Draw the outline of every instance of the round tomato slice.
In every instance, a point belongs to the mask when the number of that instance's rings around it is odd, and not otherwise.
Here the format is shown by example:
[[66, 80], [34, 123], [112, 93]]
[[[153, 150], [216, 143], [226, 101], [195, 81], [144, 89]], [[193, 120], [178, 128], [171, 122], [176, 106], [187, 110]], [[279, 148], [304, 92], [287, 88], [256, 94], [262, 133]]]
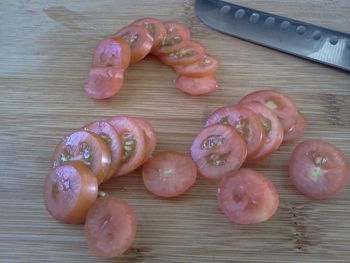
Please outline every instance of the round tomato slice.
[[165, 37], [167, 32], [166, 28], [165, 27], [161, 21], [157, 19], [149, 17], [144, 17], [146, 18], [143, 18], [136, 20], [133, 24], [137, 25], [142, 26], [147, 29], [149, 33], [150, 33], [154, 40], [153, 47], [158, 46]]
[[237, 133], [235, 129], [228, 125], [214, 124], [203, 129], [197, 136], [192, 143], [191, 150], [192, 159], [196, 162], [200, 174], [209, 179], [219, 179], [239, 169], [246, 158], [247, 152], [246, 144], [239, 134]]
[[289, 177], [298, 190], [305, 195], [314, 199], [325, 199], [333, 196], [344, 188], [349, 178], [350, 169], [348, 160], [344, 154], [335, 146], [325, 141], [317, 139], [309, 139], [298, 144], [292, 154], [289, 163]]
[[298, 112], [298, 115], [295, 124], [288, 130], [289, 131], [284, 133], [283, 143], [289, 143], [295, 140], [303, 134], [304, 134], [307, 124], [306, 120], [302, 113]]
[[206, 51], [204, 46], [198, 42], [194, 40], [192, 40], [189, 44], [188, 46], [182, 48], [175, 52], [168, 53], [160, 56], [160, 59], [164, 64], [169, 65], [188, 65], [196, 62], [200, 60], [204, 57], [205, 51]]
[[276, 114], [267, 107], [262, 104], [258, 102], [252, 101], [240, 105], [251, 110], [259, 116], [262, 127], [265, 135], [263, 139], [262, 144], [258, 151], [255, 155], [249, 156], [246, 161], [257, 161], [265, 158], [271, 154], [278, 149], [282, 142], [283, 138], [283, 127]]
[[161, 152], [156, 155], [143, 166], [143, 172], [142, 170], [144, 184], [147, 190], [158, 196], [168, 198], [177, 196], [182, 194], [192, 186], [196, 180], [197, 172], [197, 166], [188, 154], [175, 152]]
[[133, 118], [137, 124], [143, 131], [145, 135], [146, 143], [145, 157], [144, 162], [151, 158], [156, 146], [157, 140], [157, 138], [155, 130], [148, 120], [146, 118], [140, 117], [133, 117]]
[[241, 136], [244, 140], [247, 146], [247, 159], [255, 155], [259, 149], [262, 143], [264, 134], [262, 126], [258, 115], [252, 111], [239, 105], [231, 105], [229, 106], [221, 107], [212, 114], [208, 118], [205, 126], [209, 126], [217, 123], [222, 124], [229, 125], [236, 129], [236, 130]]
[[44, 184], [44, 201], [47, 211], [56, 219], [66, 223], [77, 224], [84, 223], [88, 210], [96, 199], [98, 191], [98, 186], [96, 177], [87, 166], [78, 161], [73, 161], [64, 164], [53, 169], [52, 170], [47, 177]]
[[188, 45], [189, 44], [191, 39], [190, 32], [187, 27], [180, 23], [181, 22], [174, 21], [171, 21], [163, 23], [166, 29], [167, 33], [164, 39], [158, 45], [153, 48], [152, 53], [155, 55], [167, 54], [168, 53], [175, 52]]
[[145, 158], [146, 152], [146, 141], [144, 132], [133, 118], [125, 116], [116, 116], [107, 120], [113, 127], [117, 132], [122, 141], [123, 149], [123, 155], [122, 162], [121, 166], [115, 176], [120, 176], [128, 174], [133, 171], [140, 166], [143, 162]]
[[262, 174], [250, 169], [241, 169], [235, 173], [222, 179], [219, 184], [218, 189], [218, 200], [219, 206], [226, 216], [232, 221], [238, 224], [256, 224], [267, 220], [273, 216], [277, 210], [279, 205], [279, 195], [276, 189], [270, 180]]
[[176, 87], [180, 89], [182, 91], [188, 94], [193, 95], [201, 95], [213, 92], [214, 91], [218, 88], [218, 82], [215, 76], [213, 75], [208, 76], [199, 78], [195, 78], [182, 76], [180, 74], [176, 80]]
[[98, 184], [102, 183], [109, 173], [111, 161], [111, 156], [110, 151], [108, 146], [104, 140], [94, 133], [82, 130], [74, 132], [69, 135], [64, 137], [56, 147], [53, 158], [53, 166], [54, 168], [68, 161], [74, 160], [81, 161], [90, 168], [97, 178]]
[[101, 137], [107, 144], [109, 147], [111, 154], [111, 161], [110, 170], [108, 176], [103, 180], [105, 181], [109, 180], [117, 171], [119, 168], [122, 161], [123, 153], [123, 147], [122, 142], [118, 134], [111, 124], [105, 121], [96, 121], [85, 126], [84, 129], [91, 132], [95, 133]]
[[98, 199], [89, 210], [86, 218], [85, 227], [85, 235], [87, 240], [87, 244], [90, 250], [95, 254], [102, 257], [111, 258], [121, 256], [132, 244], [135, 238], [137, 226], [135, 214], [133, 209], [126, 201], [107, 196]]
[[114, 37], [117, 36], [121, 37], [129, 43], [131, 50], [131, 56], [130, 63], [132, 64], [137, 62], [141, 60], [147, 55], [148, 55], [151, 50], [153, 46], [153, 38], [149, 32], [143, 26], [135, 25], [130, 25], [123, 28], [116, 33]]
[[283, 94], [276, 91], [270, 90], [260, 90], [247, 95], [241, 99], [240, 103], [243, 103], [252, 101], [256, 101], [262, 103], [275, 113], [280, 120], [282, 124], [284, 131], [287, 132], [295, 123], [297, 118], [298, 112], [297, 106], [293, 100], [287, 96]]
[[94, 51], [93, 58], [92, 67], [120, 67], [125, 70], [128, 66], [130, 62], [131, 55], [131, 51], [128, 42], [123, 39], [119, 37], [112, 38], [106, 38], [99, 42]]
[[115, 95], [121, 88], [123, 83], [124, 77], [124, 71], [122, 68], [112, 67], [100, 67], [96, 68], [91, 69], [85, 82], [84, 89], [88, 96], [94, 99], [106, 99], [111, 97]]
[[211, 75], [216, 71], [219, 65], [219, 61], [215, 58], [208, 55], [204, 55], [201, 59], [197, 61], [192, 64], [186, 65], [174, 65], [173, 68], [177, 73], [183, 76], [192, 77], [203, 77]]

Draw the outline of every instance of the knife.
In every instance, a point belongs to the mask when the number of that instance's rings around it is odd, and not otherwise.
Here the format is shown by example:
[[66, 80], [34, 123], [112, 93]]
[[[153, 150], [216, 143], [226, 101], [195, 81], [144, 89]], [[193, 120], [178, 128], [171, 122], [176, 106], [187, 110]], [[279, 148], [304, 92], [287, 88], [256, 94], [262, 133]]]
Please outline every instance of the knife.
[[230, 35], [264, 46], [307, 59], [345, 70], [350, 72], [350, 34], [329, 29], [308, 23], [268, 13], [219, 0], [195, 0], [195, 12], [199, 19], [206, 25], [220, 32]]

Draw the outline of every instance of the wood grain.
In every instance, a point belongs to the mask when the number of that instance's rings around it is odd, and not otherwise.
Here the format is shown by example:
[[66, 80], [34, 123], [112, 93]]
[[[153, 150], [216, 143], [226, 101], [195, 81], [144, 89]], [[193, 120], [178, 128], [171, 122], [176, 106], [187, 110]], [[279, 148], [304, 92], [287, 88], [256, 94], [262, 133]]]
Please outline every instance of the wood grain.
[[[314, 202], [298, 194], [287, 178], [287, 161], [295, 144], [284, 145], [268, 159], [252, 167], [267, 175], [277, 186], [281, 199], [281, 205], [276, 215], [268, 222], [253, 226], [241, 226], [232, 224], [221, 214], [216, 205], [216, 184], [199, 180], [187, 194], [172, 200], [158, 199], [144, 190], [139, 171], [128, 177], [115, 179], [103, 186], [104, 190], [131, 203], [136, 210], [138, 221], [137, 237], [132, 248], [121, 259], [105, 260], [94, 256], [87, 250], [81, 226], [64, 225], [53, 220], [44, 209], [42, 198], [42, 184], [48, 169], [53, 148], [63, 135], [91, 121], [123, 113], [147, 117], [157, 129], [159, 140], [157, 150], [169, 149], [187, 151], [196, 133], [200, 130], [207, 115], [221, 105], [238, 101], [241, 96], [261, 88], [274, 88], [288, 94], [294, 98], [308, 119], [309, 127], [303, 138], [323, 138], [335, 144], [350, 156], [350, 74], [245, 42], [213, 31], [201, 24], [194, 16], [192, 0], [86, 1], [56, 1], [2, 0], [0, 4], [0, 202], [0, 262], [238, 262], [338, 262], [349, 262], [350, 254], [350, 186], [330, 201]], [[222, 60], [217, 75], [220, 82], [220, 90], [208, 96], [191, 97], [174, 88], [175, 73], [151, 57], [128, 69], [124, 87], [118, 96], [106, 101], [94, 101], [87, 98], [82, 89], [82, 84], [90, 66], [92, 51], [98, 40], [141, 16], [154, 16], [160, 19], [178, 19], [190, 27], [193, 37], [206, 44], [210, 53]], [[236, 0], [237, 3], [293, 17], [339, 30], [350, 32], [350, 4], [348, 0], [283, 1], [273, 0], [261, 1]]]

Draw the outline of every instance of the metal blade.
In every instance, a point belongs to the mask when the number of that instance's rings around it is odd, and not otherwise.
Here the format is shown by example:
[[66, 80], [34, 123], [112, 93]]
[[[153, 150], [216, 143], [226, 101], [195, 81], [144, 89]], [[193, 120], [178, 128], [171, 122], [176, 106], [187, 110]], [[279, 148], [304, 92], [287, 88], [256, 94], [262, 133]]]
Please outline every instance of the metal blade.
[[227, 34], [261, 45], [281, 51], [345, 70], [350, 72], [350, 34], [336, 31], [315, 25], [276, 15], [222, 1], [218, 0], [196, 0], [195, 5], [195, 10], [198, 17], [203, 23], [214, 29]]

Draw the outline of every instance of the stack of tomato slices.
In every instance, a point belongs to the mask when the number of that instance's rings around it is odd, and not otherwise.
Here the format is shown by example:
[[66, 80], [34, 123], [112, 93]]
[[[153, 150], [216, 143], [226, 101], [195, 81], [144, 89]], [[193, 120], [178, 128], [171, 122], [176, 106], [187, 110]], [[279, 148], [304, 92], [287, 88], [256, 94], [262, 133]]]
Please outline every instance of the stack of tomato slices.
[[192, 95], [199, 95], [208, 93], [214, 91], [218, 86], [217, 80], [214, 75], [219, 64], [218, 60], [207, 54], [206, 49], [201, 43], [191, 39], [190, 31], [182, 23], [175, 21], [162, 22], [154, 18], [146, 17], [135, 21], [131, 24], [119, 30], [113, 35], [102, 40], [98, 43], [94, 51], [93, 56], [92, 67], [86, 79], [84, 89], [88, 96], [95, 99], [105, 99], [113, 96], [122, 88], [124, 77], [124, 71], [131, 65], [145, 58], [148, 54], [152, 54], [158, 57], [164, 64], [172, 66], [179, 75], [176, 81], [176, 86], [183, 91]]
[[218, 109], [209, 116], [202, 131], [197, 135], [192, 144], [191, 149], [192, 158], [196, 162], [200, 175], [205, 178], [213, 180], [221, 180], [218, 189], [218, 198], [219, 206], [229, 219], [239, 224], [254, 224], [267, 220], [276, 212], [279, 202], [278, 192], [270, 180], [262, 174], [250, 169], [240, 169], [244, 162], [254, 162], [264, 159], [277, 150], [283, 141], [289, 142], [302, 135], [306, 127], [306, 122], [303, 116], [299, 113], [296, 105], [292, 99], [281, 93], [271, 90], [261, 90], [250, 94], [241, 99], [239, 103], [225, 106]]
[[[46, 208], [53, 217], [65, 223], [78, 224], [86, 222], [85, 228], [89, 246], [96, 254], [112, 257], [121, 255], [131, 244], [136, 232], [136, 220], [132, 208], [124, 201], [109, 197], [100, 198], [97, 202], [99, 185], [109, 180], [114, 176], [121, 176], [129, 174], [151, 158], [156, 145], [156, 133], [149, 121], [140, 117], [116, 116], [106, 120], [102, 120], [91, 123], [76, 131], [63, 137], [55, 149], [53, 157], [53, 166], [44, 184], [44, 200]], [[116, 235], [110, 243], [110, 247], [101, 245], [110, 235]]]

